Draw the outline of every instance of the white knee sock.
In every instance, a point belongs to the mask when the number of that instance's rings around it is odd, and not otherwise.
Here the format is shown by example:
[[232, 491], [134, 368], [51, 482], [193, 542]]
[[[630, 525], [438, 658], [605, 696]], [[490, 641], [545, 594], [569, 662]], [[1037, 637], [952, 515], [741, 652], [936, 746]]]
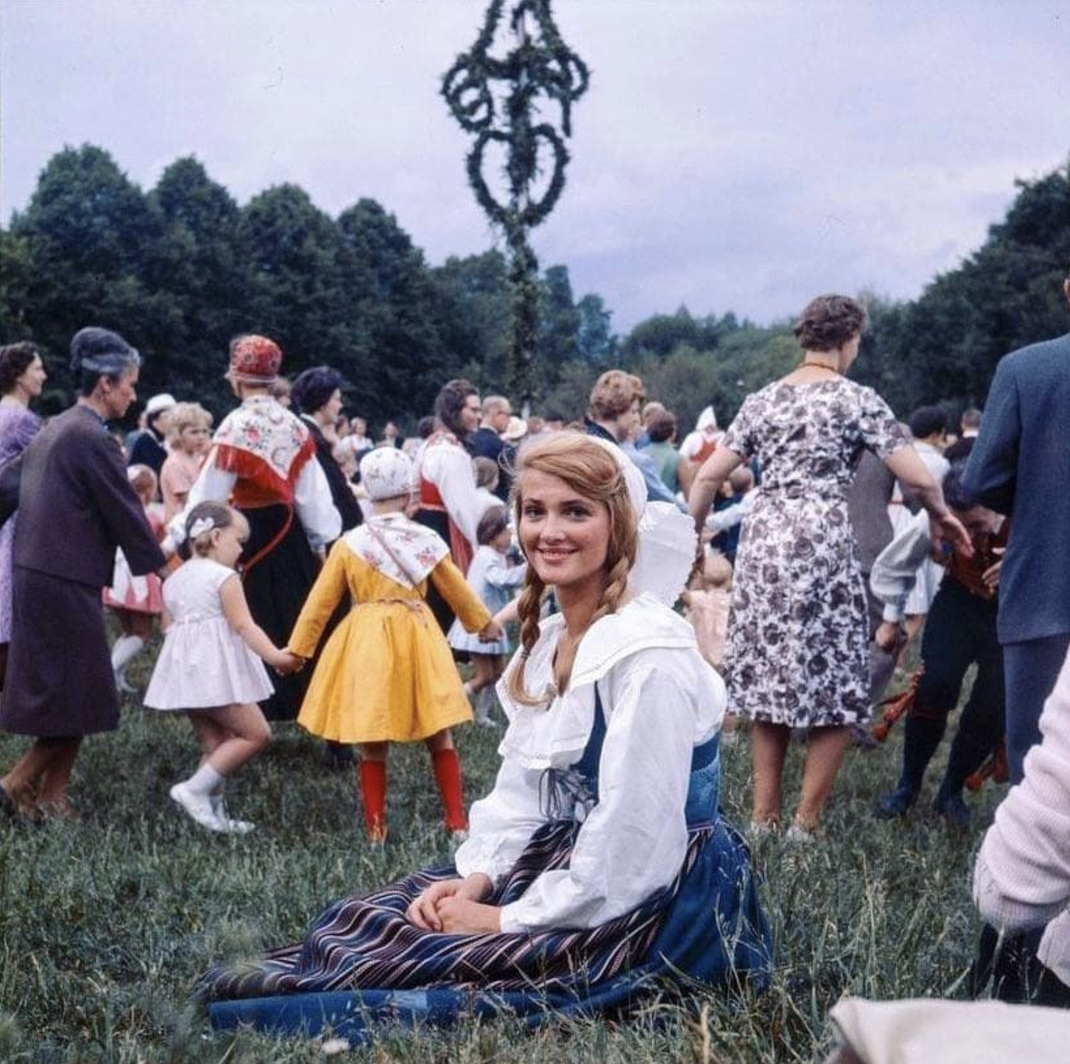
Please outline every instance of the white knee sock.
[[130, 662], [143, 648], [145, 644], [143, 639], [135, 635], [126, 635], [117, 639], [112, 648], [111, 659], [112, 668], [116, 672], [122, 672]]
[[490, 685], [486, 685], [476, 694], [474, 706], [474, 714], [477, 721], [482, 722], [492, 722], [491, 710], [494, 698], [494, 688]]
[[198, 769], [186, 782], [187, 788], [193, 792], [209, 796], [224, 783], [225, 777], [214, 768], [207, 760]]

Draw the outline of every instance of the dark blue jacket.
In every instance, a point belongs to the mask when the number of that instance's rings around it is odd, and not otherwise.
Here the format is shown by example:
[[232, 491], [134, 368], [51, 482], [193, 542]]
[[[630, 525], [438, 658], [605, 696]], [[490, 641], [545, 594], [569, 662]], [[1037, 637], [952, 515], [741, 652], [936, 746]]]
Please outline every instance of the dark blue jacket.
[[1015, 643], [1070, 632], [1070, 339], [1070, 335], [1013, 351], [1000, 361], [990, 390], [981, 428], [964, 473], [964, 487], [979, 503], [1010, 516], [1010, 539], [1000, 578], [998, 628], [1001, 643]]

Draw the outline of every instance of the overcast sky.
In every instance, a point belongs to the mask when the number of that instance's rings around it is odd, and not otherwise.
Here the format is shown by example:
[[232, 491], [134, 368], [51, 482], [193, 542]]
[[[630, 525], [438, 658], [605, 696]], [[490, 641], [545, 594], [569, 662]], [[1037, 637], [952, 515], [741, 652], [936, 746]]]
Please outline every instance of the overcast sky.
[[[1015, 178], [1034, 178], [1065, 164], [1070, 153], [1070, 0], [555, 0], [555, 15], [565, 40], [592, 68], [591, 88], [574, 109], [568, 184], [555, 212], [533, 236], [542, 266], [567, 264], [577, 297], [591, 290], [604, 296], [620, 332], [647, 315], [686, 305], [696, 314], [735, 312], [762, 323], [794, 313], [815, 293], [834, 290], [913, 298], [933, 277], [976, 249], [1013, 198]], [[475, 40], [486, 4], [474, 0], [0, 0], [0, 217], [27, 204], [42, 166], [63, 145], [90, 142], [107, 149], [130, 178], [148, 190], [174, 159], [192, 153], [242, 202], [275, 183], [296, 182], [333, 216], [363, 196], [380, 200], [435, 265], [448, 256], [482, 252], [495, 240], [464, 179], [467, 141], [438, 94], [441, 75]]]

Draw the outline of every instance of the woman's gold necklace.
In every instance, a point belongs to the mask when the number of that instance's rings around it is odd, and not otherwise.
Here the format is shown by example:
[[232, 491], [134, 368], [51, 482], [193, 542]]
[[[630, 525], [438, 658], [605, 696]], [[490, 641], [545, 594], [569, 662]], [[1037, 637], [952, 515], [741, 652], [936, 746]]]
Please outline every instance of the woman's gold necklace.
[[804, 361], [801, 365], [802, 368], [811, 368], [822, 369], [833, 373], [837, 375], [842, 375], [842, 371], [838, 367], [824, 363], [813, 361]]

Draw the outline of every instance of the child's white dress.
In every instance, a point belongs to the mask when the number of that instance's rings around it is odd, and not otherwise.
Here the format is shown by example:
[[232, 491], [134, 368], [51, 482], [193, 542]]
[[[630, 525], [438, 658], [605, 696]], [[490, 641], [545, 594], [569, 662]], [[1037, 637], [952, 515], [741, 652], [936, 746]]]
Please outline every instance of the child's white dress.
[[184, 710], [217, 708], [236, 703], [243, 704], [262, 701], [270, 696], [274, 690], [262, 660], [249, 649], [229, 624], [223, 613], [220, 592], [222, 584], [235, 574], [234, 570], [208, 558], [193, 557], [165, 581], [163, 588], [164, 603], [171, 620], [144, 699], [144, 705], [157, 710]]

